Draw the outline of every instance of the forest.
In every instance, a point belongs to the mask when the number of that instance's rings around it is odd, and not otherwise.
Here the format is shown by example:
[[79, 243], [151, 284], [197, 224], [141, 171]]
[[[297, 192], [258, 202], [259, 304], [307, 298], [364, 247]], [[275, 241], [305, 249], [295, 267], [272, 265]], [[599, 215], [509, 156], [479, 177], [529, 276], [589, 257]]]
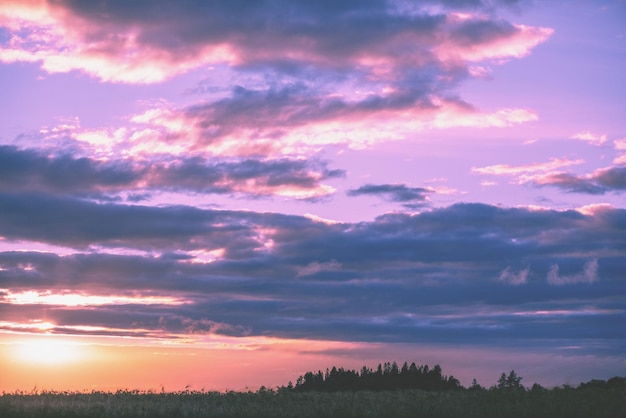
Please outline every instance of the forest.
[[460, 389], [463, 385], [453, 376], [444, 376], [441, 368], [438, 364], [431, 368], [427, 365], [417, 366], [414, 362], [409, 365], [406, 361], [400, 369], [395, 361], [377, 365], [377, 369], [373, 370], [365, 366], [361, 368], [360, 372], [333, 367], [324, 373], [320, 371], [316, 373], [308, 372], [298, 378], [294, 390], [299, 391], [308, 391], [313, 390], [322, 391], [357, 390], [370, 390], [374, 391], [385, 390], [412, 389], [431, 390], [449, 390]]
[[[298, 377], [295, 388], [291, 382], [286, 386], [279, 388], [280, 390], [331, 392], [348, 390], [385, 391], [391, 391], [407, 389], [417, 389], [427, 391], [445, 391], [456, 390], [483, 391], [488, 389], [483, 387], [474, 379], [470, 387], [466, 388], [452, 375], [446, 376], [438, 364], [431, 368], [427, 365], [417, 366], [414, 362], [409, 365], [406, 361], [401, 367], [394, 361], [378, 365], [376, 370], [363, 366], [360, 371], [334, 367], [325, 371], [308, 372]], [[522, 378], [512, 369], [508, 374], [503, 372], [498, 380], [489, 390], [494, 391], [545, 391], [546, 389], [536, 382], [528, 389], [522, 383]], [[626, 389], [626, 378], [616, 376], [607, 380], [593, 379], [579, 385], [577, 389], [602, 388], [621, 388]]]

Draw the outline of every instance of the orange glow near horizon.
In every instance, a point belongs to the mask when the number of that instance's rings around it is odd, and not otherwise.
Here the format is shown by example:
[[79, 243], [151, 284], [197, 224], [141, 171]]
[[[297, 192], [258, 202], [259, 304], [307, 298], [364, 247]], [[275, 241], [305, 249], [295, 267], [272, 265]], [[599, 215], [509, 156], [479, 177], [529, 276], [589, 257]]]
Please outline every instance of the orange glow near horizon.
[[[392, 344], [314, 340], [294, 340], [264, 337], [235, 337], [211, 336], [212, 342], [186, 343], [117, 337], [52, 335], [36, 336], [21, 334], [0, 333], [0, 393], [44, 391], [76, 391], [83, 392], [128, 390], [177, 392], [188, 389], [195, 391], [254, 391], [263, 386], [271, 388], [296, 382], [297, 378], [307, 372], [321, 370], [335, 366], [358, 370], [364, 365], [371, 368], [384, 361], [413, 362], [431, 365], [440, 364], [446, 373], [452, 373], [467, 387], [475, 377], [481, 384], [488, 385], [496, 381], [501, 371], [513, 368], [520, 371], [529, 382], [537, 381], [543, 385], [562, 384], [557, 379], [545, 380], [552, 373], [590, 359], [585, 354], [564, 356], [557, 353], [544, 353], [515, 351], [514, 356], [509, 348], [451, 347], [432, 345]], [[601, 358], [589, 362], [589, 367], [596, 369], [607, 366]]]
[[168, 391], [178, 391], [187, 388], [194, 390], [255, 390], [263, 385], [269, 387], [285, 385], [290, 381], [295, 382], [298, 376], [309, 370], [330, 366], [336, 362], [330, 352], [341, 352], [359, 349], [360, 344], [328, 341], [312, 341], [286, 340], [262, 337], [232, 337], [212, 336], [203, 342], [191, 343], [177, 343], [147, 339], [130, 339], [119, 337], [96, 337], [57, 335], [43, 335], [39, 336], [0, 334], [0, 392], [40, 390], [73, 391], [88, 391], [95, 390], [114, 391], [119, 389], [159, 391], [163, 388]]
[[57, 338], [49, 336], [42, 336], [34, 339], [22, 340], [14, 344], [12, 352], [13, 358], [18, 362], [43, 366], [47, 365], [54, 366], [68, 365], [72, 363], [79, 363], [85, 361], [86, 353], [85, 346], [77, 342], [70, 338]]
[[9, 303], [19, 305], [37, 304], [48, 305], [58, 305], [71, 307], [84, 306], [95, 306], [112, 305], [135, 304], [151, 305], [155, 304], [174, 305], [181, 305], [189, 302], [179, 298], [164, 296], [139, 296], [109, 295], [107, 296], [78, 293], [65, 290], [51, 291], [37, 291], [31, 290], [19, 292], [13, 292], [7, 289], [0, 289], [0, 292], [5, 293], [4, 300]]

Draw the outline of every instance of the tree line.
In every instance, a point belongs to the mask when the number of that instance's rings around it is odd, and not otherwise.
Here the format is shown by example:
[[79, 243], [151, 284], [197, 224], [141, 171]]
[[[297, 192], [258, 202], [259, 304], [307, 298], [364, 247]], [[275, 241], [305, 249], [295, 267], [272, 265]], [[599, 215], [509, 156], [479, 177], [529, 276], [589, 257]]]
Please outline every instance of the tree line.
[[[376, 370], [363, 366], [359, 371], [334, 367], [323, 372], [319, 370], [315, 372], [310, 371], [298, 377], [295, 386], [290, 381], [288, 386], [278, 389], [303, 392], [309, 391], [330, 392], [352, 390], [361, 390], [378, 391], [408, 389], [418, 389], [428, 391], [443, 391], [458, 390], [481, 391], [491, 390], [504, 391], [543, 391], [547, 390], [537, 383], [528, 389], [520, 382], [524, 379], [513, 370], [508, 373], [502, 373], [496, 384], [488, 389], [480, 385], [474, 379], [471, 386], [467, 388], [463, 387], [458, 379], [451, 375], [444, 375], [442, 369], [438, 364], [433, 367], [404, 362], [400, 368], [395, 361], [377, 365]], [[626, 377], [613, 377], [607, 381], [595, 379], [579, 385], [578, 389], [593, 388], [626, 388]]]
[[328, 392], [346, 390], [371, 390], [375, 391], [382, 390], [410, 389], [435, 390], [451, 390], [463, 388], [460, 382], [453, 376], [444, 376], [441, 368], [438, 364], [431, 368], [427, 365], [417, 366], [414, 362], [409, 365], [405, 362], [400, 368], [396, 362], [386, 362], [383, 364], [379, 364], [376, 370], [363, 366], [359, 371], [333, 367], [325, 372], [308, 372], [298, 378], [294, 390], [299, 391], [324, 391]]

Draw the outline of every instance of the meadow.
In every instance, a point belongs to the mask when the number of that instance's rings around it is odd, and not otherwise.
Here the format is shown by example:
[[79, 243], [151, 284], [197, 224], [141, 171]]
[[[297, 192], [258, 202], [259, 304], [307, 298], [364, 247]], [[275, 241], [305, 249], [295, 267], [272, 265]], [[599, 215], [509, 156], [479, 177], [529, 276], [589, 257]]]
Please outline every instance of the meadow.
[[583, 388], [561, 387], [552, 389], [515, 391], [487, 390], [424, 391], [411, 389], [388, 391], [299, 392], [283, 388], [276, 390], [262, 388], [256, 392], [207, 392], [185, 391], [173, 393], [163, 393], [131, 391], [79, 393], [71, 392], [3, 393], [0, 397], [0, 418], [75, 417], [87, 418], [122, 417], [298, 417], [422, 417], [445, 418], [449, 417], [478, 418], [500, 417], [519, 418], [539, 417], [598, 418], [626, 417], [626, 388]]

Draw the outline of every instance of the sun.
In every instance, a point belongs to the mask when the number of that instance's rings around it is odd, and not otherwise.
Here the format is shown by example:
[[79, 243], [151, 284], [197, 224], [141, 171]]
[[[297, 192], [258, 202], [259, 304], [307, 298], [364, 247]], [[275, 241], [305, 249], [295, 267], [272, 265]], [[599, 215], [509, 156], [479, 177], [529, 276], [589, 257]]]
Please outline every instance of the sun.
[[67, 339], [62, 339], [51, 337], [40, 337], [32, 339], [15, 342], [14, 349], [14, 358], [20, 362], [41, 365], [64, 365], [81, 361], [85, 355], [85, 349], [84, 345], [78, 343]]

